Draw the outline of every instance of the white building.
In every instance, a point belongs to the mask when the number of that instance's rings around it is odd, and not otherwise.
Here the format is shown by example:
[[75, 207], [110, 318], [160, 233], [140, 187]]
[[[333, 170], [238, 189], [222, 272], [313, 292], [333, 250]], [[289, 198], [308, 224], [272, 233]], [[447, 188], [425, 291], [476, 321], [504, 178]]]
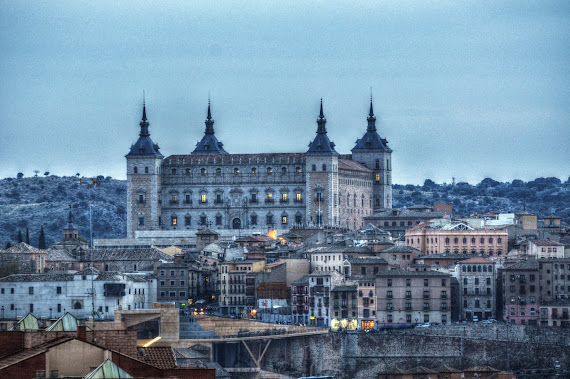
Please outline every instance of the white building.
[[152, 303], [157, 301], [156, 288], [156, 280], [153, 275], [143, 274], [129, 274], [114, 272], [100, 272], [95, 269], [90, 268], [71, 274], [15, 274], [0, 279], [0, 301], [3, 318], [16, 319], [24, 316], [28, 313], [32, 313], [40, 318], [58, 318], [68, 312], [81, 319], [92, 316], [92, 301], [95, 308], [95, 317], [101, 320], [113, 320], [115, 310], [126, 310], [142, 308], [150, 308]]
[[330, 272], [314, 272], [309, 275], [309, 322], [311, 326], [324, 327], [330, 327], [331, 317], [330, 303], [331, 289], [335, 286], [344, 283], [344, 276], [335, 270]]
[[561, 243], [549, 240], [528, 240], [526, 247], [526, 255], [537, 259], [546, 258], [565, 258], [565, 245]]

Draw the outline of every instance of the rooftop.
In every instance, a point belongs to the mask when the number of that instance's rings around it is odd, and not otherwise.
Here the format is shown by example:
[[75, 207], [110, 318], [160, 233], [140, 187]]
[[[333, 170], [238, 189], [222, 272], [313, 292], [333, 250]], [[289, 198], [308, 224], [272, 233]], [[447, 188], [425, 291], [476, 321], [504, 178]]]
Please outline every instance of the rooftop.
[[410, 276], [428, 276], [445, 277], [449, 277], [449, 274], [437, 271], [409, 271], [401, 269], [392, 269], [378, 272], [375, 276], [378, 277], [386, 277], [403, 276], [401, 277]]

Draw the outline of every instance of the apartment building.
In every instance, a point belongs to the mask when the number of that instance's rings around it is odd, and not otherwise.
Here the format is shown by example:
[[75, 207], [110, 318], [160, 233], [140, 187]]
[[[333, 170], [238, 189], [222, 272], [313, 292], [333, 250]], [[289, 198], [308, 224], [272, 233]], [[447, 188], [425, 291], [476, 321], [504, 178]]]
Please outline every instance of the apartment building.
[[375, 288], [376, 292], [376, 318], [380, 324], [444, 323], [451, 321], [450, 292], [451, 276], [446, 273], [435, 271], [409, 271], [397, 269], [378, 272], [376, 276]]
[[460, 262], [459, 264], [460, 302], [460, 318], [463, 320], [473, 320], [475, 317], [479, 320], [495, 318], [496, 301], [495, 300], [496, 293], [495, 282], [495, 263], [491, 260], [480, 257], [475, 257]]

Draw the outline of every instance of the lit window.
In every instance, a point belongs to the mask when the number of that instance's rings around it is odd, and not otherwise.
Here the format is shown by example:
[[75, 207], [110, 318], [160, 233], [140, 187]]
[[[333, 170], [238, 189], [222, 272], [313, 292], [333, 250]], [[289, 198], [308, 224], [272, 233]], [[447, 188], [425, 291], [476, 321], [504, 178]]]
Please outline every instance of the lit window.
[[177, 202], [177, 194], [173, 194], [172, 197], [172, 202], [175, 203]]
[[256, 174], [256, 169], [254, 166], [251, 170], [251, 174], [254, 175]]
[[267, 195], [267, 199], [270, 200], [272, 200], [272, 193], [268, 193]]
[[172, 225], [175, 226], [177, 225], [177, 218], [176, 216], [172, 216]]
[[296, 171], [297, 173], [301, 173], [301, 167], [297, 166], [296, 169]]
[[378, 172], [375, 176], [375, 180], [378, 184], [380, 181], [380, 175]]
[[296, 201], [299, 202], [301, 201], [301, 193], [296, 193]]
[[201, 203], [206, 203], [207, 201], [207, 199], [206, 194], [202, 194], [201, 197]]
[[287, 216], [282, 216], [282, 224], [287, 224]]
[[272, 169], [273, 168], [269, 167], [267, 169], [267, 174], [272, 174]]
[[222, 171], [221, 168], [216, 168], [216, 174], [221, 174]]
[[201, 168], [201, 175], [205, 175], [207, 173], [206, 168]]
[[234, 168], [234, 174], [239, 174], [239, 168]]
[[283, 193], [282, 196], [282, 201], [285, 202], [287, 201], [287, 193]]

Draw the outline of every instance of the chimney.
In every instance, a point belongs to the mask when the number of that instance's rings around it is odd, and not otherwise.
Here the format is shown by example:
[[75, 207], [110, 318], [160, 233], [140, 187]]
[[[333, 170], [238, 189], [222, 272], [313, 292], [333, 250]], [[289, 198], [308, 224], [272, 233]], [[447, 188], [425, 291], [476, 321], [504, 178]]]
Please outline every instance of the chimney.
[[81, 340], [86, 340], [87, 336], [86, 330], [86, 326], [84, 325], [78, 325], [77, 328], [77, 338]]

